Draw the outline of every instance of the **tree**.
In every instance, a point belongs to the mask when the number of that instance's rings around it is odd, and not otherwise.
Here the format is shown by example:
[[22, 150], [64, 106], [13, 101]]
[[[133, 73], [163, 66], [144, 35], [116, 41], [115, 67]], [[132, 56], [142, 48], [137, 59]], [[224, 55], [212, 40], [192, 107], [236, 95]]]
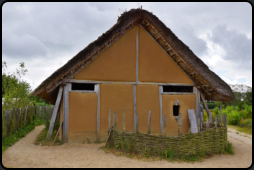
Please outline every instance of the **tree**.
[[12, 74], [8, 72], [7, 65], [5, 61], [3, 61], [2, 64], [2, 95], [3, 101], [2, 99], [4, 109], [8, 109], [15, 108], [24, 107], [28, 105], [30, 100], [29, 99], [29, 94], [31, 90], [30, 84], [26, 82], [26, 81], [22, 79], [27, 73], [28, 72], [25, 68], [25, 63], [21, 61], [19, 68], [16, 69], [16, 72], [12, 73]]

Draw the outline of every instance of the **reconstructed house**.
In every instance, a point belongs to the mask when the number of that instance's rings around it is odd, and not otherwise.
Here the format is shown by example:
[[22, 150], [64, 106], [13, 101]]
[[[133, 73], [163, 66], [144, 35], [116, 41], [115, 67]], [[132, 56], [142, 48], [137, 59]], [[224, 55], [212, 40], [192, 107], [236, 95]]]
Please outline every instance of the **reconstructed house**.
[[[230, 87], [219, 77], [213, 72], [168, 28], [154, 15], [146, 10], [138, 9], [133, 9], [122, 14], [115, 25], [102, 35], [98, 39], [91, 43], [45, 80], [33, 91], [33, 95], [37, 95], [48, 101], [56, 106], [53, 113], [50, 130], [54, 124], [55, 118], [58, 112], [60, 115], [60, 121], [63, 125], [60, 131], [60, 136], [63, 142], [81, 142], [88, 139], [91, 141], [106, 139], [109, 127], [108, 120], [109, 114], [111, 109], [111, 115], [116, 112], [118, 130], [121, 130], [123, 126], [123, 108], [125, 112], [125, 131], [136, 131], [137, 127], [137, 113], [138, 115], [138, 132], [147, 133], [149, 109], [151, 112], [151, 134], [161, 134], [163, 129], [163, 116], [167, 115], [166, 124], [166, 135], [174, 136], [177, 135], [177, 123], [175, 117], [182, 113], [182, 133], [187, 133], [189, 126], [188, 113], [188, 109], [195, 109], [196, 119], [200, 119], [200, 100], [229, 101], [233, 100], [234, 96]], [[178, 103], [178, 107], [173, 107]], [[112, 117], [111, 124], [113, 124]]]

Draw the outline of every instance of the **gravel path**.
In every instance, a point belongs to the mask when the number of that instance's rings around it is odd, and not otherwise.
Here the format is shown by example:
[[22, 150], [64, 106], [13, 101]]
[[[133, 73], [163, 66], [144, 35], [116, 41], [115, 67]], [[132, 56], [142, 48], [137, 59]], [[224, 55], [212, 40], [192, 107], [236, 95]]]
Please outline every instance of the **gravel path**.
[[179, 162], [155, 161], [143, 161], [121, 156], [116, 156], [111, 153], [106, 153], [102, 150], [97, 149], [101, 146], [106, 144], [105, 143], [97, 144], [65, 144], [57, 146], [41, 146], [33, 144], [37, 136], [44, 127], [43, 125], [37, 127], [23, 138], [12, 146], [7, 149], [2, 156], [2, 163], [5, 167], [20, 168], [30, 168], [67, 167], [87, 167], [120, 167], [151, 167], [186, 168], [196, 168], [194, 167], [203, 168], [220, 168], [246, 168], [251, 166], [252, 162], [252, 136], [242, 135], [238, 134], [231, 129], [228, 129], [228, 139], [233, 145], [235, 149], [235, 155], [215, 155], [210, 158], [205, 159], [201, 162], [188, 163], [184, 162], [180, 163]]

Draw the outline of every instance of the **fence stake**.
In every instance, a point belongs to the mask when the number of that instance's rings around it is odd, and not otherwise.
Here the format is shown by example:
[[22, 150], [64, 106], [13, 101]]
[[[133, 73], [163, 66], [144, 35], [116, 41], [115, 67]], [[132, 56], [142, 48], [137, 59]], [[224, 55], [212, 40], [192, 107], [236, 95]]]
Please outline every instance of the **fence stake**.
[[110, 107], [109, 118], [108, 116], [109, 126], [108, 131], [110, 131], [111, 121], [111, 109]]
[[198, 128], [198, 133], [200, 133], [200, 118], [198, 118], [198, 126], [197, 124]]
[[136, 114], [136, 119], [137, 123], [136, 132], [138, 132], [138, 128], [139, 120], [139, 116], [140, 115]]
[[164, 115], [163, 124], [163, 136], [165, 136], [165, 132], [166, 122], [166, 115]]
[[125, 132], [125, 109], [123, 109], [123, 132]]
[[221, 118], [221, 128], [222, 126], [222, 105], [220, 105]]
[[113, 117], [114, 115], [114, 120], [113, 120], [115, 131], [117, 131], [117, 123], [116, 116], [116, 112], [115, 111]]
[[209, 122], [207, 118], [206, 126], [206, 130], [210, 129], [209, 128]]
[[148, 121], [148, 134], [151, 134], [151, 110], [149, 110]]
[[224, 112], [224, 127], [227, 128], [227, 116]]
[[181, 136], [181, 132], [182, 122], [182, 113], [180, 113], [178, 119], [178, 136]]

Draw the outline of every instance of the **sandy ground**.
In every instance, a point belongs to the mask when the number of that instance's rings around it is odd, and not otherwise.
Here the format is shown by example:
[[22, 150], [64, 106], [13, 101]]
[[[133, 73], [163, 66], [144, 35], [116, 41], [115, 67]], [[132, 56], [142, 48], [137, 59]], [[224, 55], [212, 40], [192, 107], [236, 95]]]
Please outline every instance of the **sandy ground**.
[[5, 167], [20, 168], [35, 168], [58, 167], [116, 167], [153, 167], [186, 168], [193, 168], [197, 167], [200, 168], [204, 167], [223, 168], [246, 168], [251, 166], [252, 162], [252, 135], [238, 134], [233, 129], [229, 129], [228, 135], [228, 139], [233, 145], [235, 149], [235, 155], [214, 155], [210, 158], [204, 159], [204, 162], [193, 162], [195, 163], [180, 162], [154, 161], [146, 161], [133, 159], [121, 156], [116, 156], [111, 153], [106, 153], [102, 150], [97, 149], [101, 146], [106, 144], [105, 143], [97, 144], [65, 144], [57, 146], [42, 146], [33, 144], [37, 136], [44, 126], [37, 126], [37, 127], [14, 145], [6, 150], [2, 156], [2, 163]]

